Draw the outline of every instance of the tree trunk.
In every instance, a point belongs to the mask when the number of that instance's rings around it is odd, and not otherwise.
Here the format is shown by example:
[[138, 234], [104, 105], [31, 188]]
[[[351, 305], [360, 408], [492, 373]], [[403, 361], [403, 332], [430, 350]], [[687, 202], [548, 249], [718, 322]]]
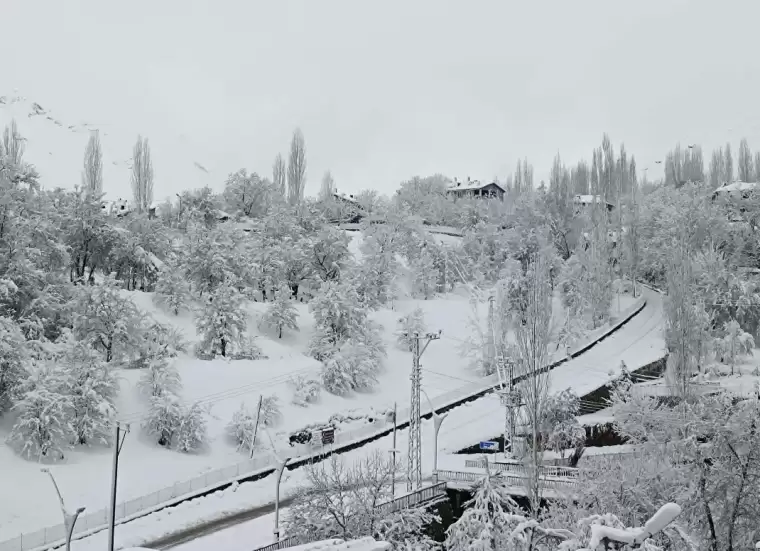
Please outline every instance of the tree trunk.
[[282, 339], [282, 326], [280, 323], [279, 328], [279, 336], [278, 338]]

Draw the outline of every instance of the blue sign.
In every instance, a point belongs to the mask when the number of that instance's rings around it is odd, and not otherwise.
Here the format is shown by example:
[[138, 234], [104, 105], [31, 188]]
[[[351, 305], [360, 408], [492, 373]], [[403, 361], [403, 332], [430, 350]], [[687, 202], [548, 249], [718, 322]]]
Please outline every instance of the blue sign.
[[498, 442], [492, 441], [481, 441], [479, 446], [481, 450], [498, 450]]

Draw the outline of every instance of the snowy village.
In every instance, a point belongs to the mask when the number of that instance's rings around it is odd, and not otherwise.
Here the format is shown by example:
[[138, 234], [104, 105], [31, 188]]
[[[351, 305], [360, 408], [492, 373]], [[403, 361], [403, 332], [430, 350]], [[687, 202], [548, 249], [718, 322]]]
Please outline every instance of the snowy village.
[[530, 146], [502, 154], [515, 162], [498, 175], [420, 169], [381, 185], [367, 185], [320, 167], [324, 157], [312, 123], [292, 124], [267, 162], [215, 163], [182, 143], [121, 130], [105, 123], [83, 122], [88, 115], [19, 89], [0, 89], [0, 551], [277, 551], [595, 551], [599, 550], [730, 551], [760, 548], [760, 294], [760, 135], [751, 129], [697, 140], [676, 133], [657, 155], [630, 145], [624, 130], [593, 126], [594, 143], [565, 153], [547, 137], [548, 163], [533, 161]]

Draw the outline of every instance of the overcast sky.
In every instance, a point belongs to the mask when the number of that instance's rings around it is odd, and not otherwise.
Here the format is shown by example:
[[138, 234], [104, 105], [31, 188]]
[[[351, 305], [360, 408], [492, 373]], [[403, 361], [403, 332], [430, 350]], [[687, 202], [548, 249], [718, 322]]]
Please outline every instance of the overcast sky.
[[[4, 56], [0, 76], [0, 95], [17, 92], [70, 119], [93, 121], [132, 141], [139, 131], [151, 139], [156, 168], [156, 195], [165, 196], [195, 184], [187, 167], [196, 160], [212, 171], [206, 178], [220, 186], [227, 172], [243, 167], [271, 176], [271, 163], [278, 152], [286, 153], [292, 130], [300, 125], [307, 141], [307, 192], [316, 193], [324, 170], [331, 169], [338, 189], [349, 192], [371, 187], [390, 194], [408, 176], [434, 173], [486, 179], [513, 171], [517, 157], [529, 157], [538, 179], [545, 178], [557, 151], [567, 163], [588, 157], [606, 130], [616, 145], [622, 141], [652, 177], [661, 168], [653, 163], [676, 143], [701, 143], [706, 151], [730, 139], [736, 146], [743, 135], [760, 149], [760, 0], [484, 1], [425, 0], [269, 0], [2, 0]], [[57, 172], [49, 186], [78, 183], [82, 144], [77, 142], [76, 158]], [[110, 194], [116, 183], [105, 181]]]

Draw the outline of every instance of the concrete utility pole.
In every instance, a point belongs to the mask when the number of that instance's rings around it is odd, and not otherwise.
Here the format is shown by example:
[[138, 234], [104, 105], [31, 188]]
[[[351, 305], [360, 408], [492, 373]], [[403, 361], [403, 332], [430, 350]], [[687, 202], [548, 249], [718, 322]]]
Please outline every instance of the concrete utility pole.
[[120, 454], [126, 435], [129, 431], [128, 423], [123, 431], [120, 424], [117, 420], [115, 427], [113, 463], [111, 492], [109, 516], [108, 539], [108, 551], [114, 551], [115, 522], [117, 487], [119, 459]]
[[62, 513], [64, 518], [65, 536], [65, 550], [70, 551], [71, 539], [72, 539], [74, 527], [78, 517], [85, 510], [84, 506], [77, 509], [72, 513], [67, 510], [58, 486], [54, 477], [48, 468], [42, 468], [41, 472], [49, 474], [58, 496]]
[[254, 453], [254, 448], [256, 440], [258, 430], [263, 399], [263, 395], [260, 395], [258, 402], [257, 410], [257, 414], [253, 437], [251, 444], [250, 454], [250, 458], [252, 458]]
[[[410, 424], [408, 454], [408, 467], [407, 490], [420, 489], [422, 482], [422, 472], [421, 463], [422, 459], [421, 446], [421, 409], [420, 405], [421, 383], [421, 368], [420, 359], [429, 344], [434, 340], [440, 339], [441, 331], [436, 334], [431, 332], [421, 337], [418, 332], [413, 335], [413, 366], [410, 378], [412, 382], [411, 391]], [[424, 347], [419, 343], [424, 339]]]

